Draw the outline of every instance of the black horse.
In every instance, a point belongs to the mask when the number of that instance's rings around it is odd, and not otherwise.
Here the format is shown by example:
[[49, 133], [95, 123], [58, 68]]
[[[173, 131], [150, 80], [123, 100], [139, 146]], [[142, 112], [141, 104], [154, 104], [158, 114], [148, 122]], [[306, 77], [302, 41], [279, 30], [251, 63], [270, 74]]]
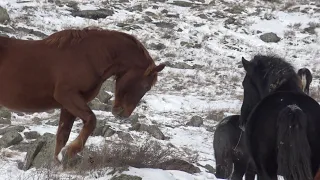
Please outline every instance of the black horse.
[[[241, 137], [241, 130], [239, 127], [239, 119], [240, 115], [233, 115], [225, 118], [220, 121], [216, 128], [214, 135], [213, 144], [214, 152], [216, 163], [216, 174], [215, 174], [217, 178], [228, 179], [231, 175], [231, 180], [242, 180], [245, 173], [245, 180], [254, 180], [255, 176], [255, 171], [253, 164], [249, 162], [249, 156], [246, 150], [244, 140], [242, 135]], [[232, 174], [232, 169], [234, 170]]]
[[309, 95], [309, 88], [312, 81], [312, 77], [313, 78], [311, 73], [309, 69], [307, 68], [303, 68], [299, 69], [297, 73], [299, 77], [300, 77], [302, 81], [303, 91], [307, 94]]
[[320, 145], [319, 141], [320, 137], [320, 105], [313, 99], [301, 90], [301, 80], [295, 72], [292, 66], [283, 59], [273, 56], [268, 56], [256, 55], [250, 62], [242, 58], [242, 63], [246, 72], [243, 83], [244, 95], [240, 118], [242, 127], [245, 127], [244, 138], [250, 155], [254, 162], [257, 172], [259, 180], [273, 180], [277, 179], [277, 174], [281, 174], [286, 180], [312, 180], [316, 173], [320, 163]]

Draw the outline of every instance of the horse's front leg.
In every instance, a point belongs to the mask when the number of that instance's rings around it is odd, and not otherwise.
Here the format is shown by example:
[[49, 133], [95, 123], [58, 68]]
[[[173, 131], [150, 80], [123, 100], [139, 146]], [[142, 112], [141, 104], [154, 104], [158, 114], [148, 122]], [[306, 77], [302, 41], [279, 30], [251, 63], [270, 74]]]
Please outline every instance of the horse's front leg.
[[96, 117], [94, 113], [92, 111], [87, 104], [85, 100], [80, 94], [76, 92], [66, 91], [60, 90], [58, 89], [55, 93], [55, 99], [69, 112], [75, 116], [80, 118], [81, 119], [82, 119], [84, 125], [77, 138], [73, 141], [67, 146], [66, 153], [67, 159], [74, 157], [74, 155], [82, 150], [87, 140], [90, 135], [94, 130], [96, 126]]
[[55, 155], [55, 159], [58, 163], [60, 161], [58, 157], [58, 155], [63, 147], [65, 146], [69, 138], [70, 133], [74, 122], [76, 118], [74, 115], [73, 115], [67, 110], [63, 108], [62, 108], [60, 113], [60, 117], [59, 124], [56, 136], [56, 143], [54, 157]]

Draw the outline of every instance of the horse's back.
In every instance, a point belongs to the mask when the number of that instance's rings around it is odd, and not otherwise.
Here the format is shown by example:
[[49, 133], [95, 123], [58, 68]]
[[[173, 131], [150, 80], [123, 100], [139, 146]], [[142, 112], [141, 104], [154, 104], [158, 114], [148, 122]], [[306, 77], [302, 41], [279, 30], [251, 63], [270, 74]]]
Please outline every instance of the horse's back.
[[302, 112], [306, 115], [308, 123], [307, 124], [307, 129], [305, 130], [307, 134], [309, 143], [312, 150], [315, 161], [320, 161], [320, 154], [317, 155], [320, 150], [320, 146], [319, 142], [320, 136], [320, 105], [313, 99], [309, 96], [303, 93], [293, 92], [278, 92], [271, 94], [260, 101], [260, 102], [253, 110], [250, 115], [248, 119], [248, 123], [246, 129], [246, 134], [248, 137], [248, 142], [251, 149], [259, 151], [259, 146], [256, 145], [264, 143], [260, 148], [261, 151], [267, 151], [273, 149], [276, 143], [276, 139], [277, 127], [278, 122], [279, 114], [282, 110], [290, 105], [295, 105], [302, 110]]

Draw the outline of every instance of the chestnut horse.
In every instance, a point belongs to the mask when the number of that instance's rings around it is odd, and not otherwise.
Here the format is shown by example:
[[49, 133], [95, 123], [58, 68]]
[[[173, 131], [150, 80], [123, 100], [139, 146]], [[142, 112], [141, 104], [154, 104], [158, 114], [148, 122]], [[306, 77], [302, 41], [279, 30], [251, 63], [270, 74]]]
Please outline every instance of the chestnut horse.
[[128, 34], [112, 30], [91, 29], [87, 28], [80, 30], [74, 30], [70, 29], [57, 32], [42, 40], [28, 40], [12, 39], [5, 37], [0, 37], [0, 82], [2, 85], [0, 89], [0, 105], [12, 110], [23, 112], [42, 112], [51, 109], [61, 109], [59, 124], [56, 136], [56, 143], [54, 156], [56, 160], [61, 150], [69, 139], [69, 135], [76, 117], [78, 117], [82, 120], [84, 125], [77, 138], [66, 147], [66, 155], [69, 159], [82, 150], [88, 138], [95, 128], [96, 124], [96, 117], [92, 110], [88, 107], [87, 103], [95, 98], [99, 91], [103, 82], [112, 76], [115, 76], [115, 99], [112, 111], [113, 116], [122, 118], [129, 117], [134, 110], [141, 99], [151, 88], [157, 80], [158, 72], [162, 71], [165, 66], [164, 64], [156, 65], [146, 49], [136, 38]]

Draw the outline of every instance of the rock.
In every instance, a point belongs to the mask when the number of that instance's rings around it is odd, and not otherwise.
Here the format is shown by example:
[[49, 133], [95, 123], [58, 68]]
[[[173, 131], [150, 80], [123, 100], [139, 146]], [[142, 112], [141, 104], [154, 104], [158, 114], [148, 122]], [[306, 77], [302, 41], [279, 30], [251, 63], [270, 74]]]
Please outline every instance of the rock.
[[203, 125], [203, 118], [199, 116], [193, 116], [190, 121], [185, 124], [188, 126], [201, 127], [199, 126]]
[[23, 27], [19, 27], [15, 29], [18, 31], [21, 31], [26, 33], [28, 34], [32, 34], [39, 37], [43, 38], [47, 38], [45, 37], [49, 36], [39, 31]]
[[129, 130], [133, 130], [143, 132], [141, 131], [147, 132], [152, 136], [157, 139], [161, 140], [165, 140], [166, 138], [164, 134], [162, 132], [157, 126], [153, 125], [147, 126], [149, 125], [144, 124], [136, 123], [135, 124], [134, 123], [130, 129], [129, 127]]
[[132, 7], [127, 8], [126, 10], [130, 11], [131, 12], [139, 11], [140, 13], [142, 10], [142, 5], [140, 4], [138, 5], [136, 5]]
[[100, 89], [100, 91], [108, 91], [114, 93], [115, 87], [115, 81], [114, 81], [110, 79], [109, 79], [105, 81], [102, 85]]
[[32, 144], [26, 155], [23, 169], [27, 171], [30, 167], [34, 167], [39, 168], [46, 166], [53, 160], [55, 145], [55, 135], [49, 133], [45, 133], [44, 135], [34, 142]]
[[183, 1], [173, 1], [173, 3], [171, 3], [171, 4], [182, 7], [192, 7], [193, 5], [194, 4], [189, 2]]
[[106, 90], [101, 89], [96, 97], [101, 103], [108, 103], [108, 102], [112, 97], [110, 94], [105, 91]]
[[135, 124], [139, 122], [139, 115], [138, 114], [134, 114], [132, 115], [128, 118], [127, 118], [126, 122], [127, 121], [132, 124]]
[[10, 20], [9, 14], [8, 13], [6, 9], [0, 6], [0, 23], [3, 24], [7, 24]]
[[96, 20], [101, 18], [105, 18], [109, 16], [112, 16], [114, 13], [114, 11], [109, 9], [100, 9], [96, 10], [85, 10], [72, 12], [71, 16], [77, 17], [77, 16], [85, 18], [92, 19]]
[[66, 7], [67, 6], [73, 9], [73, 11], [79, 11], [78, 2], [74, 1], [70, 1], [66, 3]]
[[104, 137], [110, 137], [116, 133], [116, 131], [110, 128], [108, 128], [105, 132]]
[[166, 48], [166, 46], [165, 45], [161, 43], [156, 43], [158, 44], [154, 43], [151, 43], [150, 46], [151, 49], [157, 50], [161, 50]]
[[10, 132], [6, 132], [0, 139], [0, 147], [2, 148], [6, 148], [12, 145], [14, 145], [20, 143], [23, 139], [23, 137], [18, 133], [20, 132], [14, 131], [8, 131]]
[[28, 132], [24, 132], [25, 138], [28, 139], [36, 139], [41, 136], [40, 135], [37, 131], [30, 131]]
[[29, 142], [21, 142], [18, 144], [13, 145], [9, 148], [12, 150], [15, 150], [23, 152], [27, 152], [30, 148], [32, 144]]
[[124, 174], [120, 174], [122, 175], [112, 177], [110, 180], [142, 180], [142, 178], [138, 176], [128, 175]]
[[136, 123], [131, 125], [133, 126], [130, 128], [129, 129], [129, 130], [140, 131], [146, 131], [147, 133], [149, 126], [145, 124]]
[[162, 2], [163, 3], [167, 1], [168, 0], [151, 0], [149, 1], [156, 2]]
[[276, 43], [280, 41], [281, 40], [277, 35], [277, 34], [271, 32], [269, 33], [265, 33], [261, 35], [260, 34], [260, 39], [265, 42], [269, 43], [272, 42]]
[[177, 24], [166, 22], [156, 22], [154, 23], [157, 27], [164, 28], [173, 29], [176, 25]]
[[0, 130], [0, 135], [4, 135], [5, 133], [13, 131], [17, 132], [21, 132], [26, 128], [23, 126], [11, 126], [1, 129]]
[[10, 119], [0, 118], [0, 124], [6, 124], [11, 125], [11, 120]]
[[157, 126], [153, 125], [149, 126], [148, 127], [147, 132], [155, 138], [161, 140], [165, 140], [165, 138], [166, 138], [162, 132]]
[[92, 101], [88, 103], [90, 108], [93, 110], [108, 111], [108, 112], [112, 110], [112, 106], [101, 102], [97, 99], [93, 99]]
[[52, 120], [50, 121], [49, 121], [45, 123], [46, 125], [57, 126], [59, 125], [59, 120]]
[[122, 131], [118, 131], [117, 133], [119, 138], [123, 140], [124, 141], [130, 142], [134, 140], [130, 134]]
[[234, 6], [225, 10], [226, 11], [233, 14], [240, 14], [245, 10], [243, 6], [237, 5]]
[[33, 123], [37, 125], [41, 125], [42, 124], [42, 120], [38, 117], [34, 117], [32, 120]]
[[318, 27], [313, 26], [309, 26], [311, 27], [304, 28], [303, 32], [311, 34], [316, 34], [316, 33], [315, 29]]
[[11, 112], [9, 110], [5, 109], [1, 109], [0, 112], [0, 117], [2, 118], [11, 119]]
[[208, 164], [207, 164], [203, 167], [209, 171], [207, 172], [214, 174], [216, 172], [215, 168]]
[[189, 163], [183, 160], [177, 159], [170, 159], [172, 160], [168, 160], [159, 164], [157, 168], [159, 168], [165, 170], [177, 170], [186, 172], [191, 174], [194, 173], [199, 173], [200, 171], [200, 169]]
[[107, 129], [108, 129], [112, 126], [108, 125], [107, 124], [106, 126], [105, 121], [101, 120], [103, 121], [98, 121], [96, 125], [96, 127], [93, 133], [92, 132], [92, 136], [104, 136], [105, 133]]
[[0, 31], [7, 33], [14, 33], [15, 31], [15, 30], [9, 27], [4, 26], [0, 26]]

